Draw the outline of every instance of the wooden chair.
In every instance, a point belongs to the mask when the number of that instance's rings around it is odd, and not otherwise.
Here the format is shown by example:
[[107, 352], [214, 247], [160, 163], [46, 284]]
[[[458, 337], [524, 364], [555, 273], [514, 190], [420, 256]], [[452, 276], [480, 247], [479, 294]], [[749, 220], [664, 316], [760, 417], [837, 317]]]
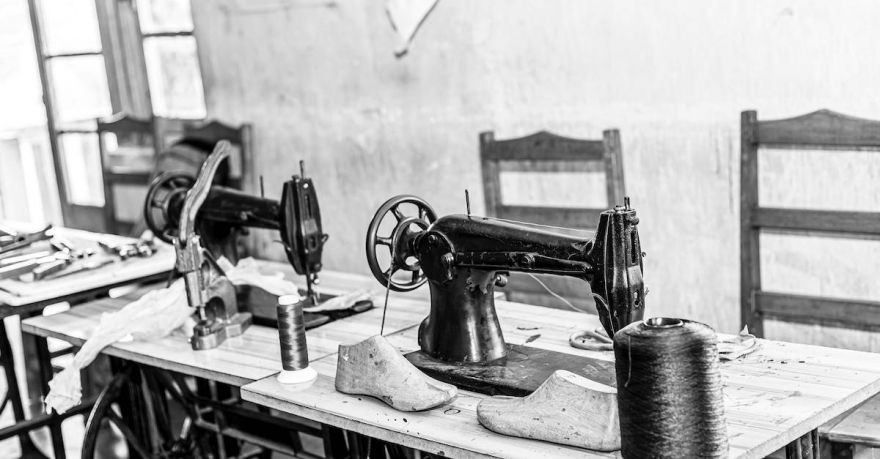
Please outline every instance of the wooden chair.
[[[140, 210], [151, 176], [152, 166], [159, 148], [153, 119], [142, 119], [120, 114], [111, 117], [97, 120], [97, 130], [105, 201], [104, 208], [105, 228], [108, 232], [118, 234], [129, 234], [141, 214]], [[115, 148], [110, 147], [110, 135], [115, 136]]]
[[[493, 131], [480, 133], [480, 151], [484, 191], [487, 215], [499, 218], [583, 230], [594, 233], [601, 212], [624, 202], [624, 181], [622, 155], [619, 130], [613, 129], [604, 131], [602, 140], [586, 140], [569, 138], [542, 131], [525, 137], [503, 140], [495, 140]], [[536, 206], [505, 203], [500, 177], [503, 172], [533, 172], [550, 173], [567, 172], [604, 173], [606, 201], [601, 206], [587, 207]], [[520, 273], [511, 273], [509, 285], [505, 288], [509, 300], [565, 309], [565, 304], [550, 293], [531, 277]], [[536, 276], [552, 290], [584, 310], [593, 312], [594, 304], [589, 288], [583, 281], [552, 276]]]
[[251, 192], [259, 192], [258, 185], [252, 176], [255, 170], [253, 162], [252, 125], [246, 122], [238, 127], [228, 125], [216, 120], [199, 122], [186, 122], [183, 126], [183, 141], [194, 144], [211, 151], [219, 140], [228, 140], [236, 147], [229, 161], [230, 165], [229, 174], [229, 185], [239, 189], [245, 189], [242, 187], [249, 187]]
[[[787, 293], [762, 291], [759, 236], [762, 229], [779, 230], [803, 235], [822, 233], [854, 237], [875, 237], [880, 235], [880, 213], [824, 210], [809, 210], [763, 207], [758, 202], [758, 186], [759, 180], [758, 147], [788, 148], [822, 150], [860, 150], [877, 151], [880, 147], [880, 122], [850, 117], [827, 110], [818, 111], [789, 119], [759, 121], [755, 111], [743, 111], [741, 119], [741, 320], [756, 336], [763, 336], [763, 321], [768, 318], [781, 321], [880, 331], [880, 302], [838, 299]], [[847, 438], [850, 442], [880, 446], [880, 395], [868, 402], [852, 415], [864, 419], [865, 410], [875, 412], [873, 427], [865, 429], [863, 436], [834, 434], [835, 427], [848, 428], [852, 423], [844, 419], [823, 429], [828, 438], [837, 439]]]

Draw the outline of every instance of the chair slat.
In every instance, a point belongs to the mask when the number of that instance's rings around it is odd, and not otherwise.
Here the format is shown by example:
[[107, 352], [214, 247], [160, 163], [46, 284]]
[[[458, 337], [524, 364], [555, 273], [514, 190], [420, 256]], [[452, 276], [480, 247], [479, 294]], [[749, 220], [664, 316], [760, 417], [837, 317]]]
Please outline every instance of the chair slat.
[[843, 146], [856, 147], [875, 147], [880, 146], [880, 121], [869, 120], [845, 115], [825, 109], [801, 116], [788, 119], [761, 121], [757, 123], [757, 142], [764, 146], [781, 145], [826, 146], [833, 150]]
[[837, 233], [843, 234], [880, 235], [880, 213], [868, 212], [833, 211], [769, 208], [755, 208], [751, 213], [751, 225], [756, 228], [766, 228]]
[[771, 318], [780, 319], [788, 322], [842, 326], [848, 328], [868, 330], [880, 329], [880, 302], [840, 299], [802, 295], [759, 291], [754, 293], [755, 311], [765, 318]]

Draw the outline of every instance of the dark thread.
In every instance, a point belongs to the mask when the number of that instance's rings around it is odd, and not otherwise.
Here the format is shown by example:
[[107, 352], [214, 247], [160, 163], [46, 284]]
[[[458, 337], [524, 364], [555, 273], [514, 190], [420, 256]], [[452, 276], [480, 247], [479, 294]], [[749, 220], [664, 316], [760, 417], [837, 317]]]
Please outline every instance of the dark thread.
[[696, 322], [672, 319], [651, 319], [629, 325], [614, 336], [621, 438], [621, 453], [624, 458], [728, 457], [727, 430], [723, 407], [722, 384], [719, 368], [716, 335], [710, 327]]
[[283, 369], [289, 371], [305, 369], [309, 364], [305, 326], [301, 301], [291, 305], [277, 305], [278, 326], [281, 355], [281, 361]]

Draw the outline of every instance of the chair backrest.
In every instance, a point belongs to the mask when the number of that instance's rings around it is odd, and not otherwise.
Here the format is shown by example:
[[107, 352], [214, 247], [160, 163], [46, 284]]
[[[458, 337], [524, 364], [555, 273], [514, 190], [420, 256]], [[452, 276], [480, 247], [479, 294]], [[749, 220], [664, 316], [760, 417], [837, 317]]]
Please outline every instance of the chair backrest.
[[140, 206], [146, 194], [153, 166], [159, 147], [153, 118], [143, 119], [120, 114], [97, 120], [97, 130], [105, 200], [104, 210], [105, 228], [108, 232], [128, 235], [141, 215]]
[[[493, 131], [480, 133], [480, 151], [487, 216], [595, 232], [601, 212], [622, 203], [625, 192], [622, 155], [619, 130], [604, 130], [602, 140], [587, 140], [568, 138], [542, 131], [522, 138], [495, 140]], [[501, 176], [506, 173], [521, 174], [564, 174], [577, 173], [604, 176], [604, 184], [597, 182], [588, 188], [586, 182], [575, 202], [567, 202], [565, 206], [527, 204], [505, 202]], [[540, 282], [522, 273], [511, 273], [510, 281], [504, 292], [510, 300], [563, 309], [566, 304], [545, 290], [548, 288], [579, 308], [591, 311], [595, 304], [588, 285], [578, 279], [539, 275]], [[584, 195], [590, 193], [604, 195], [598, 199]], [[593, 205], [580, 204], [580, 197]], [[552, 182], [550, 187], [554, 189], [558, 183]]]
[[759, 121], [755, 110], [742, 112], [741, 122], [741, 321], [756, 335], [763, 336], [763, 320], [767, 318], [788, 322], [830, 325], [861, 329], [875, 329], [880, 327], [880, 302], [841, 299], [806, 295], [763, 291], [761, 280], [760, 234], [762, 229], [809, 236], [813, 233], [851, 237], [875, 237], [880, 235], [880, 213], [764, 207], [759, 205], [759, 147], [821, 150], [833, 153], [840, 150], [880, 151], [880, 122], [851, 117], [827, 110], [820, 110], [812, 113], [790, 119]]
[[[624, 188], [623, 166], [619, 130], [613, 129], [604, 131], [602, 140], [586, 140], [563, 137], [544, 131], [524, 137], [504, 140], [496, 140], [492, 131], [480, 133], [480, 151], [486, 209], [488, 215], [500, 218], [594, 231], [601, 212], [623, 202]], [[505, 203], [501, 175], [506, 172], [521, 173], [602, 173], [605, 178], [605, 193], [608, 205], [575, 207], [521, 205]]]
[[248, 122], [236, 127], [214, 120], [200, 122], [186, 122], [183, 126], [183, 142], [187, 142], [211, 151], [219, 140], [227, 140], [236, 147], [229, 161], [229, 185], [242, 190], [245, 185], [254, 188], [250, 191], [259, 192], [254, 176], [252, 135], [252, 126]]

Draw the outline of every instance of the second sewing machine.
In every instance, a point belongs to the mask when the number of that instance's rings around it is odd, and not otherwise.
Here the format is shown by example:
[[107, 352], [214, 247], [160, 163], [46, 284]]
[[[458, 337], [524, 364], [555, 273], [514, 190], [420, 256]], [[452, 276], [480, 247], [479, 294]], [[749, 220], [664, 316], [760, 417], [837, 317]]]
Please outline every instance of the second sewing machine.
[[[641, 320], [645, 309], [642, 256], [637, 227], [638, 219], [627, 198], [625, 204], [601, 213], [594, 238], [571, 236], [571, 230], [472, 215], [449, 215], [438, 219], [433, 209], [419, 197], [404, 195], [390, 199], [378, 209], [367, 232], [366, 251], [372, 272], [382, 285], [396, 291], [410, 291], [427, 282], [430, 288], [431, 310], [417, 331], [420, 350], [405, 355], [415, 366], [436, 379], [470, 390], [491, 394], [523, 396], [532, 392], [556, 370], [564, 369], [611, 386], [616, 386], [613, 362], [506, 343], [495, 308], [494, 287], [506, 285], [509, 271], [566, 276], [582, 279], [595, 298], [598, 316], [608, 337], [631, 322]], [[379, 236], [381, 226], [387, 215], [394, 215], [395, 225], [389, 237]], [[377, 248], [383, 246], [390, 248], [391, 260], [388, 269], [380, 266]], [[409, 216], [403, 211], [414, 207], [418, 213]], [[406, 279], [393, 278], [397, 272], [407, 273]]]
[[[221, 140], [203, 164], [197, 178], [182, 172], [166, 172], [154, 178], [147, 195], [144, 212], [147, 225], [159, 238], [174, 245], [177, 258], [175, 268], [184, 278], [187, 298], [190, 306], [196, 308], [198, 317], [191, 343], [194, 350], [215, 348], [227, 338], [240, 335], [253, 321], [252, 304], [249, 310], [241, 305], [235, 288], [217, 262], [222, 255], [234, 263], [238, 260], [238, 237], [245, 228], [260, 228], [279, 231], [287, 258], [297, 274], [305, 276], [307, 284], [305, 295], [312, 305], [317, 304], [318, 294], [315, 288], [321, 268], [323, 246], [329, 236], [323, 232], [317, 196], [312, 180], [306, 176], [300, 162], [300, 173], [284, 183], [280, 201], [253, 195], [214, 183], [222, 163], [231, 155], [231, 144]], [[276, 305], [262, 308], [274, 313]], [[275, 317], [265, 317], [267, 323], [274, 323]]]

